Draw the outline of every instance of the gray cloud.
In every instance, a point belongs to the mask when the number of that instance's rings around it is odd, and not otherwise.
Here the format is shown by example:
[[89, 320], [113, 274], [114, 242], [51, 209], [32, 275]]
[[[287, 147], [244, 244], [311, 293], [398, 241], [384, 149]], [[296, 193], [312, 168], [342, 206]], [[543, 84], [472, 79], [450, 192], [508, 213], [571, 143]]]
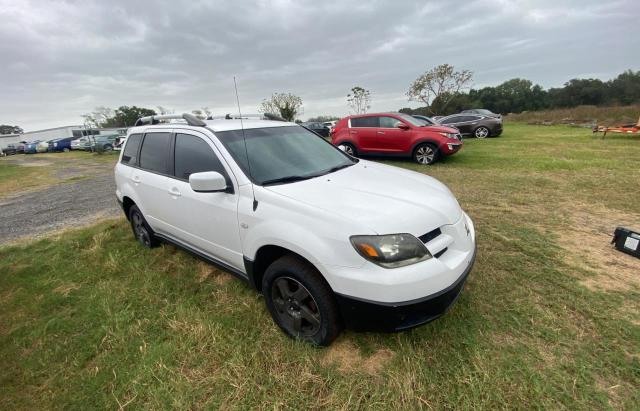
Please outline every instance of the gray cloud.
[[557, 1], [517, 1], [483, 0], [468, 2], [446, 1], [311, 1], [261, 0], [249, 2], [193, 1], [34, 1], [0, 0], [0, 49], [5, 61], [0, 67], [0, 123], [19, 124], [27, 130], [80, 122], [80, 115], [97, 106], [137, 105], [170, 107], [179, 112], [207, 106], [219, 114], [234, 111], [233, 76], [237, 76], [243, 110], [255, 113], [260, 101], [275, 91], [291, 91], [304, 99], [304, 117], [320, 114], [347, 114], [345, 95], [356, 84], [373, 90], [373, 110], [394, 110], [409, 105], [404, 94], [410, 82], [425, 69], [445, 62], [474, 71], [475, 86], [494, 85], [513, 77], [525, 77], [546, 87], [558, 86], [572, 77], [610, 78], [625, 69], [640, 69], [640, 38], [637, 26], [640, 4], [635, 0], [604, 2], [593, 0]]

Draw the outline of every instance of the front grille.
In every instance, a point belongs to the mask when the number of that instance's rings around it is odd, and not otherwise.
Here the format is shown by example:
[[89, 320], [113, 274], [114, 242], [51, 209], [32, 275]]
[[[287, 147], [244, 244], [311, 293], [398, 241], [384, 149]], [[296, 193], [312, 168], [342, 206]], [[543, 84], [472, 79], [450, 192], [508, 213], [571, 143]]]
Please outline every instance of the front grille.
[[425, 244], [441, 235], [442, 233], [439, 227], [419, 237], [418, 238]]

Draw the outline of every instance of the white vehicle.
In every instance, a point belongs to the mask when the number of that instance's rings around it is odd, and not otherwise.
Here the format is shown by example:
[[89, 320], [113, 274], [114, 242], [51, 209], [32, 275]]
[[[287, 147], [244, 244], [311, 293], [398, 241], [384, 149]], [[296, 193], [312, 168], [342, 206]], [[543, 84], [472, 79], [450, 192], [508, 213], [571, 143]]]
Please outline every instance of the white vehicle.
[[[128, 132], [126, 143], [115, 169], [116, 193], [138, 241], [148, 248], [163, 240], [178, 245], [235, 274], [264, 295], [267, 306], [276, 324], [287, 334], [320, 345], [329, 345], [344, 326], [359, 330], [398, 331], [426, 323], [442, 315], [458, 297], [475, 259], [475, 235], [473, 223], [446, 186], [426, 175], [382, 164], [352, 158], [317, 135], [295, 124], [259, 119], [200, 120], [190, 114], [143, 117]], [[177, 117], [187, 120], [185, 124], [158, 122]]]

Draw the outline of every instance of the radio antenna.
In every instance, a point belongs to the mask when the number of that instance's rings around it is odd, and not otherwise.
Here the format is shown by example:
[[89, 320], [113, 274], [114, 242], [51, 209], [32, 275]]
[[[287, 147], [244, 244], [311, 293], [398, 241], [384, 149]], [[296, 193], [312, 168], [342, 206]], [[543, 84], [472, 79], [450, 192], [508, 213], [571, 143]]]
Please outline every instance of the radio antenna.
[[[243, 120], [240, 107], [239, 96], [237, 86], [236, 77], [234, 76], [233, 78], [237, 104], [242, 133], [245, 151], [245, 153], [247, 160], [247, 165], [249, 174], [252, 180], [252, 177], [250, 161], [247, 145], [244, 127], [243, 124]], [[257, 210], [258, 203], [255, 196], [255, 192], [253, 184], [253, 181], [250, 182], [251, 186], [253, 199], [253, 211]]]

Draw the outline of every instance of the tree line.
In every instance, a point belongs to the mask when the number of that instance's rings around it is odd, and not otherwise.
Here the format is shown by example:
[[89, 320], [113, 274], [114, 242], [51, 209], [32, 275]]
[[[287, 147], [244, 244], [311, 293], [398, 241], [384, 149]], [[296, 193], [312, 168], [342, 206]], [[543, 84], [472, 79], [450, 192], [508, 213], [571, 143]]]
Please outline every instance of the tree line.
[[476, 89], [471, 89], [467, 92], [459, 91], [445, 92], [433, 97], [425, 106], [415, 109], [403, 108], [399, 111], [411, 114], [440, 115], [447, 115], [471, 108], [485, 108], [497, 113], [519, 113], [525, 111], [532, 111], [559, 108], [570, 108], [583, 105], [608, 106], [627, 105], [640, 103], [640, 71], [627, 70], [616, 77], [607, 81], [603, 81], [599, 79], [572, 79], [565, 83], [563, 87], [544, 89], [539, 84], [533, 84], [530, 80], [518, 78], [508, 80], [497, 86], [493, 86]]

